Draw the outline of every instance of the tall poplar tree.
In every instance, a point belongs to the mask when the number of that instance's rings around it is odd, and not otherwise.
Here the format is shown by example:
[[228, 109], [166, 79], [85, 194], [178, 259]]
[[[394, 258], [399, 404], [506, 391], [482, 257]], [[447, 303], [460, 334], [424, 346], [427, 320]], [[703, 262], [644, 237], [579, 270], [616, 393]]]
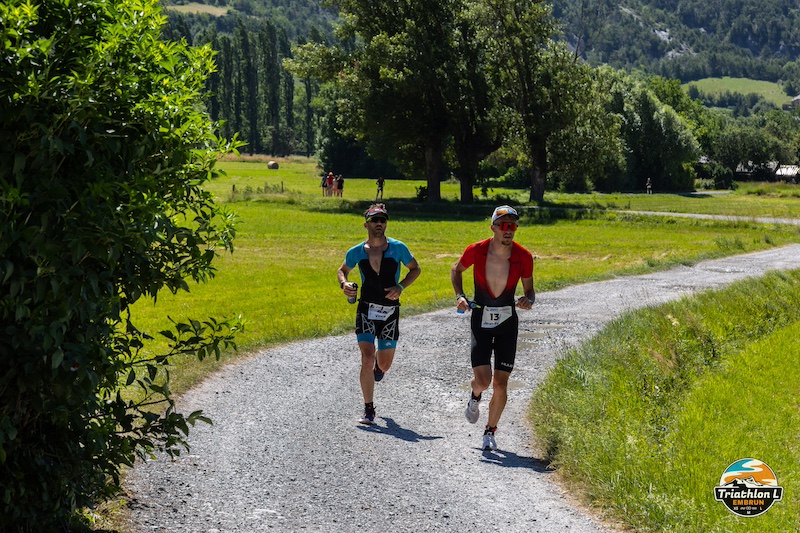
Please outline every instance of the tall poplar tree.
[[[293, 145], [294, 131], [294, 77], [292, 73], [280, 68], [281, 90], [281, 95], [285, 108], [282, 122], [285, 126], [281, 131], [278, 153], [284, 155], [291, 153]], [[284, 30], [282, 28], [278, 34], [279, 58], [291, 58], [291, 44]]]
[[221, 130], [221, 134], [231, 138], [236, 131], [232, 120], [234, 113], [234, 76], [233, 53], [232, 42], [229, 35], [225, 34], [218, 34], [216, 42], [211, 44], [218, 52], [216, 56], [216, 61], [220, 79], [224, 81], [218, 85], [217, 98], [219, 102], [219, 120], [222, 121]]
[[[222, 85], [218, 68], [208, 76], [207, 86], [209, 92], [207, 108], [212, 121], [217, 122], [220, 120], [220, 92]], [[202, 34], [200, 45], [209, 45], [214, 49], [218, 49], [218, 35], [215, 28], [211, 27]]]
[[270, 153], [278, 153], [279, 140], [277, 136], [280, 130], [280, 94], [281, 72], [278, 51], [278, 39], [277, 28], [267, 19], [261, 21], [258, 33], [258, 39], [260, 51], [260, 83], [262, 95], [262, 112], [264, 128], [262, 132], [265, 138], [265, 150]]
[[[305, 129], [304, 134], [307, 155], [310, 156], [315, 153], [316, 143], [316, 134], [320, 126], [318, 119], [318, 115], [314, 107], [313, 102], [319, 93], [320, 87], [319, 80], [312, 76], [310, 72], [306, 72], [304, 76], [301, 76], [305, 92], [305, 108], [304, 112], [305, 118], [304, 125]], [[327, 45], [327, 40], [322, 32], [316, 26], [312, 26], [310, 30], [308, 38], [309, 42]]]
[[240, 19], [234, 32], [234, 37], [238, 54], [236, 83], [240, 86], [236, 88], [236, 96], [240, 107], [237, 116], [238, 131], [243, 133], [242, 137], [248, 141], [247, 151], [251, 154], [261, 151], [258, 114], [258, 78], [254, 56], [254, 50], [250, 43], [250, 33]]

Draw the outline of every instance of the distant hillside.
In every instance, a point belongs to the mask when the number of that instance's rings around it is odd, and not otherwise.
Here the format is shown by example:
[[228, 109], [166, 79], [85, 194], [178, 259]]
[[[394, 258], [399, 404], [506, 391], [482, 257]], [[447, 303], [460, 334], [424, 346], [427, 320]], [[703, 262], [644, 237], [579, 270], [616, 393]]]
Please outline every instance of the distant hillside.
[[[732, 77], [777, 82], [788, 95], [800, 94], [800, 9], [794, 0], [551, 0], [555, 16], [563, 26], [563, 38], [593, 65], [606, 64], [625, 70], [637, 69], [686, 82], [708, 78]], [[174, 15], [182, 13], [184, 25], [195, 34], [205, 26], [214, 25], [218, 31], [229, 32], [239, 16], [251, 21], [265, 16], [277, 27], [283, 29], [290, 40], [306, 39], [312, 31], [331, 40], [337, 15], [318, 0], [162, 0]], [[186, 35], [187, 29], [183, 28], [177, 33]]]
[[231, 32], [237, 18], [252, 19], [267, 18], [277, 27], [283, 30], [291, 41], [307, 38], [313, 29], [329, 39], [333, 38], [333, 23], [338, 16], [329, 9], [322, 6], [320, 0], [162, 0], [162, 5], [173, 15], [179, 14], [183, 16], [185, 24], [196, 33], [206, 26], [214, 25], [218, 31]]
[[703, 78], [728, 76], [789, 83], [788, 92], [795, 93], [800, 85], [800, 68], [795, 62], [800, 54], [800, 12], [796, 0], [627, 0], [618, 2], [611, 0], [560, 0], [554, 3], [554, 15], [563, 25], [566, 40], [593, 64], [606, 63], [617, 68], [629, 70], [635, 68], [686, 82]]

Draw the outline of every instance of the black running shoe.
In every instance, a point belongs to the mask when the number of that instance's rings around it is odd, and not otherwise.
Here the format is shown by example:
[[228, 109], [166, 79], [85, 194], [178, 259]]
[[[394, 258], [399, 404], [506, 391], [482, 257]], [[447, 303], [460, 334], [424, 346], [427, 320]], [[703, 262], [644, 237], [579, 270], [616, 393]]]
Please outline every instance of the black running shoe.
[[375, 416], [375, 412], [374, 408], [370, 409], [371, 408], [366, 408], [364, 413], [360, 419], [359, 418], [359, 423], [367, 425], [371, 425], [374, 424]]
[[379, 368], [376, 361], [373, 371], [374, 372], [374, 376], [375, 382], [378, 382], [382, 380], [384, 376], [384, 372]]

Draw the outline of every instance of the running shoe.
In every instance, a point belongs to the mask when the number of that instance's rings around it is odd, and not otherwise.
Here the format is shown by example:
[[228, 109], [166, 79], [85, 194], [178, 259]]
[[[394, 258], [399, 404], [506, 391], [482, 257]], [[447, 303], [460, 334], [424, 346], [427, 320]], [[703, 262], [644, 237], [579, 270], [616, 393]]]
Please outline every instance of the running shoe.
[[487, 451], [493, 451], [497, 449], [497, 446], [494, 433], [487, 431], [483, 436], [483, 449]]
[[378, 382], [382, 380], [384, 376], [384, 372], [379, 368], [376, 361], [373, 371], [374, 372], [374, 376], [375, 382]]
[[472, 424], [476, 423], [479, 417], [479, 406], [480, 400], [473, 397], [470, 391], [470, 399], [466, 407], [465, 412], [465, 416], [468, 422]]
[[361, 418], [359, 419], [359, 423], [367, 425], [371, 425], [374, 424], [375, 416], [375, 412], [374, 408], [372, 409], [365, 409], [365, 411]]

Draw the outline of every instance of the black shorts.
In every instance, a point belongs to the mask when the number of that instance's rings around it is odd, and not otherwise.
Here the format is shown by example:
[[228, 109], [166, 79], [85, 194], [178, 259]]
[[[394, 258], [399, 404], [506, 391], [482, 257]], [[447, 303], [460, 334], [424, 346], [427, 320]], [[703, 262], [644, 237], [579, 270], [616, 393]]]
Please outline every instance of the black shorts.
[[379, 344], [379, 348], [382, 346], [393, 348], [399, 338], [399, 306], [393, 306], [394, 308], [390, 315], [386, 317], [386, 320], [369, 319], [369, 303], [361, 301], [359, 301], [356, 316], [356, 334], [359, 342], [373, 342], [377, 340]]
[[472, 312], [471, 323], [471, 361], [472, 367], [491, 365], [491, 355], [493, 351], [495, 356], [494, 369], [509, 372], [513, 370], [515, 360], [518, 336], [518, 317], [515, 312], [506, 320], [494, 328], [481, 328], [482, 314], [481, 310], [477, 309]]

